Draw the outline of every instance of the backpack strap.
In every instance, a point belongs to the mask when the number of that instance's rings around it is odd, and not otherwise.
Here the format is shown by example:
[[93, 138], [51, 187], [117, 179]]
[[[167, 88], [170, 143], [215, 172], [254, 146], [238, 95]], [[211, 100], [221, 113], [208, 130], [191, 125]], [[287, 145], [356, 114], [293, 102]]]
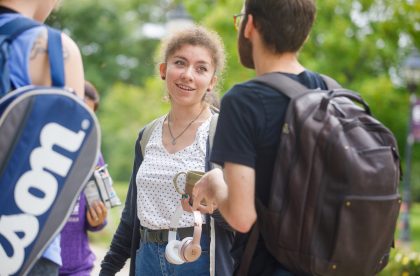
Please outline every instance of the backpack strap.
[[237, 276], [248, 275], [249, 269], [256, 249], [259, 238], [259, 234], [260, 234], [258, 223], [256, 222], [253, 226], [250, 232], [247, 243], [246, 244], [245, 249], [243, 252], [239, 266], [235, 274]]
[[222, 168], [219, 165], [214, 163], [210, 162], [210, 156], [213, 146], [214, 138], [216, 130], [219, 115], [219, 111], [216, 107], [210, 106], [210, 109], [212, 113], [212, 117], [210, 121], [209, 130], [209, 134], [207, 142], [206, 159], [206, 171], [208, 171], [214, 168]]
[[12, 90], [12, 85], [10, 79], [10, 75], [8, 63], [9, 55], [9, 47], [11, 42], [22, 33], [27, 30], [41, 25], [37, 22], [24, 17], [20, 17], [15, 19], [8, 22], [0, 27], [0, 34], [7, 37], [1, 42], [1, 46], [0, 53], [1, 53], [0, 60], [0, 70], [1, 74], [0, 85], [0, 97]]
[[[63, 49], [62, 45], [61, 32], [58, 31], [52, 28], [48, 27], [48, 52], [51, 75], [52, 86], [57, 87], [64, 87], [65, 83], [64, 66]], [[62, 58], [55, 58], [60, 57]]]
[[219, 113], [220, 113], [220, 112], [219, 108], [216, 107], [212, 105], [210, 105], [209, 108], [212, 114]]
[[281, 92], [291, 99], [298, 97], [306, 93], [308, 88], [296, 81], [278, 72], [274, 72], [259, 76], [253, 79], [254, 81], [265, 84]]
[[214, 113], [212, 116], [209, 127], [209, 151], [210, 153], [213, 146], [213, 142], [216, 130], [217, 124], [218, 119], [219, 115], [218, 113]]
[[331, 90], [334, 89], [338, 89], [343, 87], [337, 82], [337, 81], [330, 77], [326, 75], [320, 74], [321, 77], [327, 86], [327, 88]]
[[[275, 72], [262, 75], [253, 79], [254, 81], [262, 83], [267, 85], [275, 89], [280, 91], [291, 99], [296, 98], [306, 93], [309, 89], [303, 85], [296, 81], [278, 72]], [[343, 88], [335, 80], [328, 76], [324, 75], [320, 75], [323, 80], [327, 86], [329, 90]]]
[[[9, 69], [7, 64], [8, 60], [9, 44], [22, 33], [26, 30], [43, 25], [26, 17], [19, 17], [14, 19], [0, 27], [0, 34], [7, 36], [7, 37], [4, 41], [7, 43], [2, 43], [1, 48], [2, 55], [0, 67], [2, 71], [0, 92], [5, 93], [11, 90], [10, 74]], [[63, 57], [61, 34], [62, 33], [50, 27], [47, 27], [48, 31], [48, 52], [51, 75], [52, 86], [59, 87], [64, 87], [65, 83], [64, 66], [64, 58], [49, 58], [52, 57]]]
[[[210, 275], [216, 275], [216, 239], [215, 226], [215, 222], [213, 217], [207, 214], [206, 219], [206, 224], [208, 228], [208, 233], [210, 233], [209, 255], [210, 257]], [[208, 148], [206, 151], [206, 165], [207, 169], [211, 169], [219, 167], [220, 169], [220, 166], [214, 163], [210, 162], [210, 156], [217, 125], [219, 114], [219, 110], [211, 105], [210, 109], [213, 114], [210, 121], [209, 129], [208, 144]]]
[[25, 17], [19, 17], [17, 18], [12, 20], [8, 22], [0, 27], [0, 34], [7, 36], [6, 40], [10, 43], [11, 42], [18, 36], [25, 31], [31, 28], [38, 27], [36, 26], [41, 26], [41, 24], [35, 21]]
[[154, 129], [157, 127], [159, 120], [166, 116], [162, 116], [152, 121], [145, 126], [142, 131], [143, 132], [142, 137], [139, 142], [143, 159], [144, 159], [145, 153], [145, 149], [147, 145], [148, 141], [149, 141]]

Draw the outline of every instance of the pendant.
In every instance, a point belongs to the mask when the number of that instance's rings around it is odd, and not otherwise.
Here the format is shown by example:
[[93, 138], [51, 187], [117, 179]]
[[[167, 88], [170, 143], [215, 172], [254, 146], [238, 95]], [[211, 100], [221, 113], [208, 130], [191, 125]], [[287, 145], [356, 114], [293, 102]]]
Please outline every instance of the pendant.
[[172, 143], [171, 141], [172, 145], [174, 145], [176, 144], [176, 140], [174, 139], [172, 139]]

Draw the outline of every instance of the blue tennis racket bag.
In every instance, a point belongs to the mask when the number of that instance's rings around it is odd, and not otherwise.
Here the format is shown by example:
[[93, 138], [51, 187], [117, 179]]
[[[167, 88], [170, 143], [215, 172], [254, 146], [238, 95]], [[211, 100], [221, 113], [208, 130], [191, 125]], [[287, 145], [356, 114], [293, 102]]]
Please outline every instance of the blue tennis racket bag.
[[[70, 214], [78, 196], [93, 171], [98, 159], [100, 140], [100, 131], [96, 117], [82, 101], [70, 91], [64, 88], [64, 66], [62, 56], [61, 33], [48, 27], [48, 53], [52, 75], [53, 87], [26, 86], [0, 95], [0, 275], [25, 275], [39, 258], [45, 249], [62, 228]], [[10, 43], [10, 35], [35, 26], [39, 26], [39, 23], [21, 18], [0, 29], [0, 42], [3, 65], [7, 62], [7, 49], [4, 45]], [[11, 83], [5, 76], [7, 70], [0, 63], [0, 73], [3, 77], [2, 89]]]

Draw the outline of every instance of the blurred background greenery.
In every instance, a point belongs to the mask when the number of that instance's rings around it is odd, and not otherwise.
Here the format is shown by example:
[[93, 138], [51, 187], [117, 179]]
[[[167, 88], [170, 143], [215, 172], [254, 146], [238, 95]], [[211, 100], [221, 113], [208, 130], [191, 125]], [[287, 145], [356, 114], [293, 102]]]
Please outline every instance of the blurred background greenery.
[[[226, 47], [228, 63], [220, 88], [220, 97], [235, 83], [244, 81], [254, 76], [253, 71], [245, 69], [239, 64], [236, 49], [236, 33], [233, 26], [232, 15], [240, 12], [243, 0], [186, 0], [182, 1], [160, 0], [63, 0], [62, 7], [51, 16], [48, 23], [63, 29], [80, 45], [84, 62], [86, 79], [95, 84], [101, 95], [101, 104], [98, 115], [102, 128], [102, 150], [119, 192], [125, 195], [132, 168], [134, 143], [139, 131], [148, 121], [167, 112], [169, 106], [163, 99], [165, 92], [161, 81], [157, 76], [159, 33], [170, 19], [171, 11], [182, 4], [193, 21], [216, 30], [222, 37]], [[400, 74], [402, 62], [415, 47], [420, 48], [420, 0], [317, 0], [318, 16], [312, 32], [300, 55], [300, 60], [308, 69], [332, 76], [344, 86], [359, 92], [370, 105], [374, 115], [394, 132], [397, 137], [402, 161], [406, 142], [409, 108], [409, 94]], [[411, 182], [412, 198], [415, 202], [420, 202], [420, 146], [415, 144], [413, 153]], [[420, 234], [418, 227], [414, 234], [418, 239]], [[414, 249], [420, 250], [417, 244]]]
[[[140, 128], [148, 121], [157, 116], [164, 114], [168, 109], [168, 104], [162, 100], [165, 93], [161, 80], [157, 76], [158, 51], [159, 39], [149, 37], [144, 29], [152, 24], [165, 24], [168, 20], [167, 15], [179, 2], [167, 0], [74, 0], [62, 2], [61, 8], [50, 17], [50, 24], [62, 28], [73, 37], [82, 50], [86, 78], [97, 86], [101, 95], [101, 104], [98, 115], [102, 126], [102, 149], [114, 179], [121, 181], [128, 181], [132, 165], [134, 142]], [[409, 95], [399, 74], [402, 61], [415, 47], [420, 48], [420, 0], [317, 0], [318, 12], [317, 19], [310, 37], [300, 55], [300, 60], [308, 69], [330, 75], [335, 78], [344, 86], [360, 92], [370, 104], [374, 114], [396, 134], [402, 156], [404, 152], [408, 121]], [[223, 38], [228, 56], [227, 67], [220, 88], [221, 96], [235, 83], [244, 81], [253, 76], [253, 72], [244, 68], [239, 64], [236, 49], [236, 33], [233, 26], [232, 16], [241, 10], [243, 0], [183, 0], [183, 5], [193, 21], [216, 30]], [[420, 148], [415, 146], [414, 156], [413, 185], [416, 200], [420, 200], [419, 168]]]

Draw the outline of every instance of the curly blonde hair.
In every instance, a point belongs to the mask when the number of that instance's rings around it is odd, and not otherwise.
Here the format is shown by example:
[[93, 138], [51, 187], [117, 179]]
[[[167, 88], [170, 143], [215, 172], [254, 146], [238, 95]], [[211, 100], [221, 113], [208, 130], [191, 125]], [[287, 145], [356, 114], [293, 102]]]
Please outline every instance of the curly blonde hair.
[[194, 26], [183, 29], [172, 34], [166, 38], [162, 44], [161, 51], [161, 62], [166, 63], [169, 57], [179, 50], [182, 46], [187, 45], [200, 46], [205, 48], [209, 50], [213, 63], [215, 67], [215, 73], [219, 75], [223, 72], [226, 58], [224, 45], [220, 36], [216, 32], [199, 25], [194, 25]]

